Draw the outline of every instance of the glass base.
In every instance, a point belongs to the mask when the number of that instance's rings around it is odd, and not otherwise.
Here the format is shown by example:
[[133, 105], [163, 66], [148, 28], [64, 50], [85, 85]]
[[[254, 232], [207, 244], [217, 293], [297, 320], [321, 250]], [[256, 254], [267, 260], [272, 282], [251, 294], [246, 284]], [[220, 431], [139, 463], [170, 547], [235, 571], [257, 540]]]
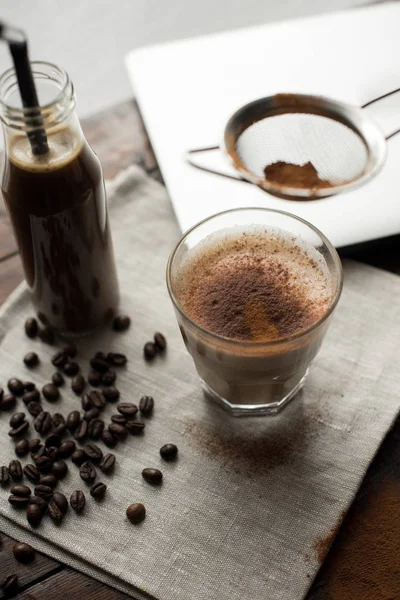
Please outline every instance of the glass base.
[[254, 404], [234, 404], [211, 389], [205, 381], [201, 377], [200, 379], [202, 387], [208, 398], [215, 402], [234, 417], [275, 415], [283, 409], [295, 396], [303, 387], [308, 373], [308, 368], [306, 373], [290, 391], [278, 401]]

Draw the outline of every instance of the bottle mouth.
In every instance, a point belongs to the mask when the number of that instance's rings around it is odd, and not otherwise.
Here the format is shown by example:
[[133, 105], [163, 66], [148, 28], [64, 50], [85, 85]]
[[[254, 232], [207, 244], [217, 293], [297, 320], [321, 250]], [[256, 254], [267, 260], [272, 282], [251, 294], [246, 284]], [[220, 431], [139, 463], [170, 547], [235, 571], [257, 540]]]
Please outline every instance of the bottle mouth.
[[39, 126], [32, 125], [32, 117], [38, 117], [38, 108], [24, 108], [21, 101], [15, 69], [11, 67], [0, 76], [0, 119], [8, 126], [14, 129], [27, 132], [42, 128], [48, 129], [55, 126], [65, 120], [75, 107], [75, 95], [73, 85], [66, 71], [51, 63], [40, 61], [31, 61], [32, 72], [40, 104], [40, 113], [43, 123]]

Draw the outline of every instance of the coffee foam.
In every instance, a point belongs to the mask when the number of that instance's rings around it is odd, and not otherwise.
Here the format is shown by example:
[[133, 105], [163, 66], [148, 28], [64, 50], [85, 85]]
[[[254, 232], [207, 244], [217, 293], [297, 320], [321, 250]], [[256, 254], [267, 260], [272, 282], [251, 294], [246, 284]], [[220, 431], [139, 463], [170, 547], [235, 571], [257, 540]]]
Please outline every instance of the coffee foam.
[[328, 267], [324, 258], [317, 250], [302, 239], [280, 229], [255, 225], [246, 227], [235, 227], [219, 231], [207, 237], [189, 251], [173, 282], [175, 293], [187, 313], [193, 320], [212, 332], [229, 338], [252, 341], [269, 341], [289, 336], [310, 326], [322, 317], [329, 307], [332, 297], [332, 285]]

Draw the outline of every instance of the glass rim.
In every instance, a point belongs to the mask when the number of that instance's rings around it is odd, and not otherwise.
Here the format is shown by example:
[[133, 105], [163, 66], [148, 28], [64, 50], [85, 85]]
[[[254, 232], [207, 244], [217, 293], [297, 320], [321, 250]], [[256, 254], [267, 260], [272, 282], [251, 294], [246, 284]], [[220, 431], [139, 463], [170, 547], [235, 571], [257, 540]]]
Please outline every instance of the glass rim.
[[[184, 318], [186, 318], [195, 328], [208, 335], [212, 336], [226, 344], [239, 345], [244, 345], [247, 347], [268, 347], [286, 343], [299, 339], [316, 329], [326, 321], [332, 313], [338, 303], [343, 287], [343, 270], [339, 255], [336, 249], [326, 236], [316, 227], [309, 222], [302, 218], [286, 211], [254, 206], [248, 207], [234, 208], [216, 213], [200, 221], [187, 230], [181, 237], [172, 251], [167, 262], [166, 275], [167, 288], [174, 306]], [[216, 218], [227, 214], [234, 213], [244, 212], [247, 211], [260, 211], [268, 213], [274, 213], [286, 216], [302, 223], [312, 230], [320, 237], [332, 256], [338, 273], [338, 283], [337, 288], [330, 302], [329, 308], [320, 318], [307, 328], [288, 336], [282, 337], [276, 340], [262, 341], [240, 340], [227, 337], [213, 332], [199, 324], [187, 314], [175, 294], [172, 288], [172, 279], [171, 272], [174, 259], [178, 250], [192, 232], [202, 225]]]

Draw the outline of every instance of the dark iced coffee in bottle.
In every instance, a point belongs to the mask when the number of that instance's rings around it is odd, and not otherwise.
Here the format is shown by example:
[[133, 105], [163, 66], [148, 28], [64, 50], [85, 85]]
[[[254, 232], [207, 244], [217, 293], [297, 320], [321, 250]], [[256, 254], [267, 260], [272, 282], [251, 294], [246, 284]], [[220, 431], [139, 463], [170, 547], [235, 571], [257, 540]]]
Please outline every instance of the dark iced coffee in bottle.
[[[0, 81], [0, 92], [3, 127], [5, 138], [5, 150], [1, 179], [2, 192], [18, 244], [26, 278], [37, 312], [53, 328], [64, 334], [83, 334], [93, 331], [113, 315], [116, 309], [119, 297], [102, 170], [99, 160], [85, 140], [74, 110], [75, 102], [72, 84], [64, 71], [46, 63], [33, 63], [36, 85], [42, 110], [43, 124], [47, 137], [48, 152], [34, 154], [26, 129], [26, 120], [11, 108], [16, 104], [18, 96], [13, 71], [6, 72]], [[14, 94], [11, 90], [14, 77]]]

